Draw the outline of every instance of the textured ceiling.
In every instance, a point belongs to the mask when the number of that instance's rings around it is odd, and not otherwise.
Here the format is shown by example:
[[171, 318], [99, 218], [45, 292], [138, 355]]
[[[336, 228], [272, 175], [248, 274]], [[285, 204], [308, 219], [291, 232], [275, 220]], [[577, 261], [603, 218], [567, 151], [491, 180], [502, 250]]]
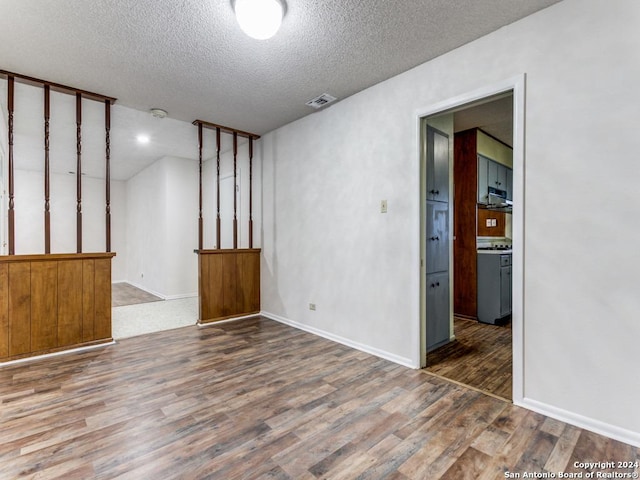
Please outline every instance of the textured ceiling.
[[271, 40], [257, 41], [244, 35], [236, 25], [230, 0], [0, 0], [0, 68], [119, 98], [117, 103], [145, 111], [152, 107], [164, 108], [172, 118], [191, 122], [197, 118], [260, 134], [265, 133], [312, 112], [304, 103], [325, 91], [342, 99], [552, 4], [559, 0], [289, 0], [281, 30]]

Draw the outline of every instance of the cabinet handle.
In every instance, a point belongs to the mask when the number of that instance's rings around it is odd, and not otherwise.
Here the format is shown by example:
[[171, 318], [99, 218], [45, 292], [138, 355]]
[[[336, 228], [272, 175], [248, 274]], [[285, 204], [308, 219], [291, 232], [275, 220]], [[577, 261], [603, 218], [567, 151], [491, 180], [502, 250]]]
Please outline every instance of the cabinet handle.
[[439, 237], [437, 236], [434, 236], [430, 237], [430, 240], [433, 241], [438, 241], [439, 239]]
[[433, 189], [429, 192], [434, 195], [439, 195], [439, 190], [433, 190]]
[[437, 283], [433, 283], [429, 286], [432, 288], [435, 288], [440, 286], [439, 282], [435, 282]]

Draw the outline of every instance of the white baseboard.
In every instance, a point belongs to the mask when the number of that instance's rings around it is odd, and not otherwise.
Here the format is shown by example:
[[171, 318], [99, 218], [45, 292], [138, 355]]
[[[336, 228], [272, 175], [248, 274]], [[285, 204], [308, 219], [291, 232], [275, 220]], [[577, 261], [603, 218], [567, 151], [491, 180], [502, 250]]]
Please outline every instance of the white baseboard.
[[184, 293], [186, 294], [169, 295], [164, 297], [165, 300], [173, 300], [187, 298], [191, 298], [196, 297], [199, 295], [196, 293]]
[[188, 293], [173, 295], [165, 295], [150, 289], [147, 287], [143, 286], [131, 281], [125, 281], [135, 287], [148, 293], [158, 297], [164, 300], [173, 300], [177, 299], [186, 298], [197, 297], [199, 293]]
[[524, 398], [521, 402], [515, 404], [547, 416], [584, 429], [640, 448], [640, 433], [631, 431], [620, 427], [587, 417], [528, 398]]
[[0, 362], [0, 368], [8, 366], [40, 360], [57, 356], [66, 355], [66, 354], [82, 352], [113, 345], [117, 342], [113, 341], [92, 345], [79, 347], [67, 350], [65, 350], [39, 355], [22, 358], [5, 362]]
[[236, 317], [231, 318], [223, 320], [216, 321], [203, 323], [197, 322], [196, 324], [198, 328], [203, 328], [214, 327], [217, 325], [234, 322], [246, 319], [259, 317], [262, 313], [253, 314]]
[[390, 361], [413, 369], [417, 368], [412, 361], [411, 358], [403, 357], [378, 349], [371, 347], [317, 328], [306, 325], [284, 317], [265, 311], [261, 311], [260, 315], [265, 317], [296, 328], [319, 336], [344, 345], [373, 355]]

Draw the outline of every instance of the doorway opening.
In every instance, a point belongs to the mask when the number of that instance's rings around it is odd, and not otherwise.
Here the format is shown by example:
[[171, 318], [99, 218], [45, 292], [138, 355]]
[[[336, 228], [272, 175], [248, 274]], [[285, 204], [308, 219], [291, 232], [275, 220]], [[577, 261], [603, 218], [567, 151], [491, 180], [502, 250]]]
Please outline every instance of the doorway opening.
[[[443, 103], [420, 117], [422, 198], [421, 221], [421, 286], [422, 366], [428, 372], [517, 403], [523, 398], [522, 372], [523, 366], [522, 270], [523, 248], [523, 138], [524, 76], [504, 84]], [[446, 211], [447, 224], [432, 215], [435, 204], [433, 182], [442, 184], [442, 156], [448, 156], [444, 171], [448, 174], [448, 198], [439, 198], [439, 212]], [[432, 271], [435, 264], [443, 271]], [[440, 174], [433, 171], [440, 164]], [[433, 142], [434, 135], [442, 141]], [[443, 278], [448, 288], [442, 288]]]

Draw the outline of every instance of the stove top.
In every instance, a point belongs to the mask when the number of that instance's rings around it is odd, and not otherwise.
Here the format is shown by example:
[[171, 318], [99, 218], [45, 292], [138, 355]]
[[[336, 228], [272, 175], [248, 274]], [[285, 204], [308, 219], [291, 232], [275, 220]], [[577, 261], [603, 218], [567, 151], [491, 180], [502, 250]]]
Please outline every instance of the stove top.
[[484, 247], [478, 247], [478, 250], [511, 250], [513, 246], [504, 244], [502, 245], [496, 245]]

